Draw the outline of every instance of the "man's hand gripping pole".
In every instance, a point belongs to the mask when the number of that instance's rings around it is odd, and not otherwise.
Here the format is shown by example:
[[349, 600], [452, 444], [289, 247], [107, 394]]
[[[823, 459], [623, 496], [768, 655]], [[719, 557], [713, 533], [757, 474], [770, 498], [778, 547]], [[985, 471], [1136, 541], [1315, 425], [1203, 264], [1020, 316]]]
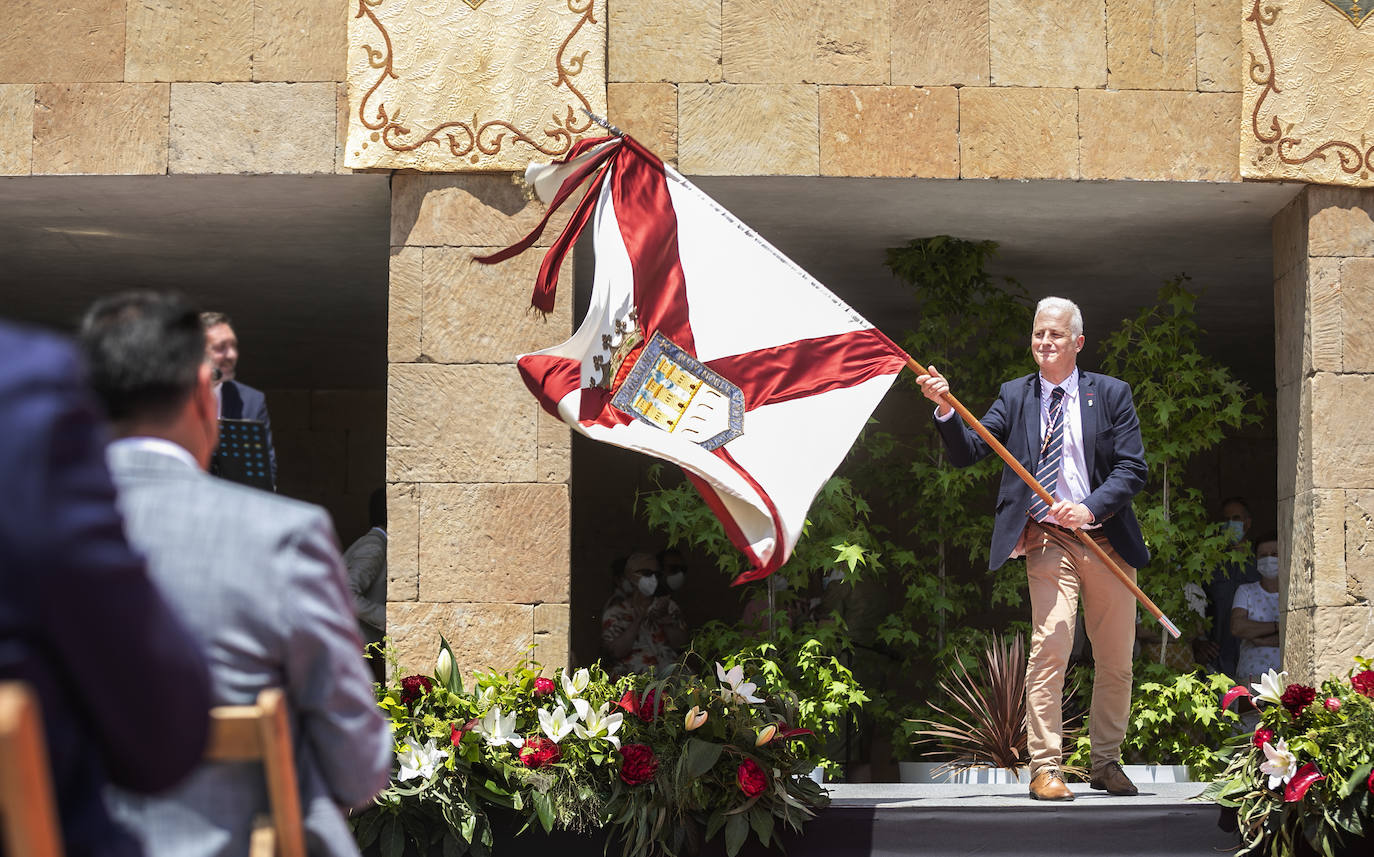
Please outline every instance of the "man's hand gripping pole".
[[[1055, 504], [1055, 499], [1035, 478], [981, 423], [971, 412], [950, 393], [945, 393], [941, 398], [974, 430], [1031, 489], [1034, 493], [1050, 506]], [[1075, 529], [1075, 534], [1117, 577], [1156, 620], [1175, 638], [1180, 637], [1180, 631], [1114, 561], [1090, 535], [1081, 529]], [[908, 355], [907, 367], [917, 375], [929, 375], [928, 370]]]

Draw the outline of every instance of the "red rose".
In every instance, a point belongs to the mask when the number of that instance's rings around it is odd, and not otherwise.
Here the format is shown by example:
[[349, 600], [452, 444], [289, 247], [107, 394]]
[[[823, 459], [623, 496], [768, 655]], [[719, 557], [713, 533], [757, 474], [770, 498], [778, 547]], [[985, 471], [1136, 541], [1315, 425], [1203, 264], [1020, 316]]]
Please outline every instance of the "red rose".
[[762, 793], [767, 789], [768, 781], [766, 774], [752, 759], [747, 759], [737, 768], [737, 781], [742, 792], [747, 796], [752, 798]]
[[520, 759], [527, 767], [535, 769], [546, 767], [559, 759], [561, 754], [558, 745], [554, 742], [542, 736], [532, 736], [526, 738], [519, 752]]
[[1272, 730], [1262, 727], [1256, 729], [1252, 739], [1253, 745], [1257, 748], [1262, 748], [1265, 743], [1272, 743], [1274, 739], [1274, 733]]
[[655, 775], [658, 765], [658, 761], [651, 747], [644, 744], [626, 744], [621, 747], [622, 764], [619, 776], [622, 781], [631, 786], [642, 784], [651, 780]]
[[540, 696], [545, 696], [551, 694], [555, 691], [556, 685], [551, 679], [542, 676], [536, 678], [534, 682], [534, 694]]
[[1295, 719], [1301, 715], [1308, 705], [1316, 699], [1316, 690], [1309, 686], [1298, 684], [1292, 684], [1281, 694], [1280, 701]]
[[1361, 694], [1369, 698], [1374, 699], [1374, 670], [1365, 670], [1351, 677], [1352, 687]]
[[401, 696], [402, 702], [408, 705], [416, 701], [424, 694], [429, 692], [433, 686], [433, 682], [430, 678], [420, 675], [413, 675], [402, 678], [401, 683]]

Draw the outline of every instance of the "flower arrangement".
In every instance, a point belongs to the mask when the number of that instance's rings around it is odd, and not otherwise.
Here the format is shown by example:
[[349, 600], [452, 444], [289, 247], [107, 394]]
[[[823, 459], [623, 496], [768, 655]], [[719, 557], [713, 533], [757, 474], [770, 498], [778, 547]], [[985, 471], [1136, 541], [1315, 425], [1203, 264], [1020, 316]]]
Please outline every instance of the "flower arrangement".
[[1235, 753], [1224, 773], [1199, 797], [1236, 810], [1242, 842], [1239, 854], [1278, 857], [1307, 853], [1328, 855], [1350, 854], [1374, 832], [1374, 677], [1371, 660], [1357, 657], [1358, 668], [1344, 678], [1329, 678], [1316, 687], [1287, 682], [1286, 673], [1268, 672], [1251, 690], [1237, 685], [1221, 700], [1223, 709], [1242, 696], [1251, 698], [1260, 707], [1261, 721], [1255, 732], [1236, 738]]
[[665, 677], [633, 676], [611, 679], [596, 666], [541, 677], [537, 666], [477, 674], [465, 690], [447, 641], [442, 639], [434, 676], [408, 676], [378, 688], [379, 705], [389, 716], [396, 742], [397, 766], [391, 785], [377, 797], [377, 807], [353, 821], [360, 848], [377, 844], [383, 857], [402, 854], [409, 839], [418, 854], [489, 854], [493, 844], [491, 811], [513, 813], [524, 830], [533, 825], [582, 832], [605, 828], [622, 842], [624, 854], [684, 855], [722, 832], [727, 855], [735, 856], [752, 831], [763, 845], [778, 844], [784, 827], [796, 831], [829, 801], [817, 783], [804, 775], [817, 765], [809, 730], [792, 728], [796, 713], [748, 679], [742, 667], [715, 666], [715, 676], [697, 676], [678, 670]]

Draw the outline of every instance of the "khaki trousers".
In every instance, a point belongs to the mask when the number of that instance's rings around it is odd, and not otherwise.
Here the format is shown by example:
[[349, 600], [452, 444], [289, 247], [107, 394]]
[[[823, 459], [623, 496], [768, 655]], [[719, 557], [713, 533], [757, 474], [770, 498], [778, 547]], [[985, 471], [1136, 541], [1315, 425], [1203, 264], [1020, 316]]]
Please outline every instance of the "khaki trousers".
[[[1045, 767], [1059, 767], [1063, 753], [1062, 697], [1068, 660], [1071, 652], [1078, 602], [1082, 597], [1086, 633], [1093, 646], [1095, 672], [1090, 714], [1091, 763], [1094, 774], [1109, 762], [1118, 761], [1129, 717], [1132, 679], [1132, 659], [1136, 619], [1136, 598], [1097, 557], [1071, 533], [1031, 521], [1024, 536], [1032, 611], [1033, 633], [1026, 677], [1028, 749], [1032, 774]], [[1137, 572], [1123, 561], [1101, 534], [1095, 540], [1134, 582]]]

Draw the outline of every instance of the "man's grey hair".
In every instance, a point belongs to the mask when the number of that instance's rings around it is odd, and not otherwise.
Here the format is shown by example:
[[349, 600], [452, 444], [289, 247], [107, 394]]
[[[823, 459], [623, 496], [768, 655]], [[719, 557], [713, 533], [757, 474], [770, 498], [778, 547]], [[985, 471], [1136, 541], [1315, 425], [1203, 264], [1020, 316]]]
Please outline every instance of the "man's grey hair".
[[1048, 311], [1055, 313], [1068, 313], [1070, 320], [1070, 332], [1073, 338], [1083, 335], [1083, 320], [1081, 311], [1075, 303], [1065, 298], [1051, 296], [1041, 299], [1036, 306], [1034, 317], [1038, 317], [1042, 312]]

